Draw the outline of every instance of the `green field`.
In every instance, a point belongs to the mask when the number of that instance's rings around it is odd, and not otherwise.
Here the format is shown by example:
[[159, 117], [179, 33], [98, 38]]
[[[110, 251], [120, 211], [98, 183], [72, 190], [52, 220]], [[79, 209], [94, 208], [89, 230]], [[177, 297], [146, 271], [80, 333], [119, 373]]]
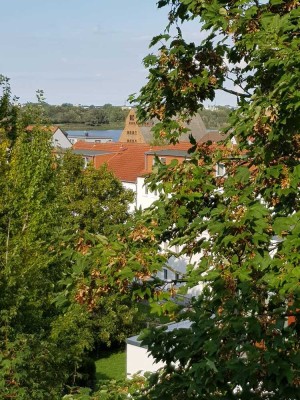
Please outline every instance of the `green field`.
[[101, 358], [96, 361], [96, 377], [97, 385], [104, 380], [108, 380], [112, 379], [117, 380], [125, 379], [126, 375], [126, 354], [125, 349], [121, 351], [113, 352], [109, 353], [109, 352], [105, 353]]
[[94, 126], [92, 126], [84, 124], [64, 124], [60, 123], [62, 124], [55, 124], [65, 131], [68, 130], [86, 130], [90, 131], [97, 130], [123, 130], [124, 128], [124, 123], [117, 123], [105, 124]]

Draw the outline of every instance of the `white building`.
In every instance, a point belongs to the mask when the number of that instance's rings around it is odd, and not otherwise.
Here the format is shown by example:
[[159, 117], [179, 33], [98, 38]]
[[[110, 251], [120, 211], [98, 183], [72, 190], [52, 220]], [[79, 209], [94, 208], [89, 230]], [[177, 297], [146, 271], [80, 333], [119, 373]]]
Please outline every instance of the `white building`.
[[72, 147], [72, 144], [69, 139], [67, 134], [62, 130], [58, 127], [53, 127], [55, 126], [51, 127], [50, 127], [52, 134], [53, 132], [52, 141], [53, 145], [55, 148], [68, 149]]
[[[160, 368], [164, 367], [164, 363], [160, 362], [156, 363], [154, 359], [146, 347], [141, 345], [141, 341], [138, 339], [139, 335], [128, 338], [126, 341], [126, 369], [127, 377], [130, 378], [135, 374], [143, 375], [146, 372], [155, 372]], [[178, 323], [173, 323], [166, 325], [166, 330], [170, 332], [176, 329], [189, 329], [191, 325], [191, 321], [182, 321]]]
[[83, 135], [77, 135], [74, 133], [68, 133], [68, 138], [72, 144], [72, 145], [78, 142], [79, 141], [90, 143], [104, 143], [113, 142], [113, 139], [110, 137], [100, 137], [96, 135], [94, 135], [88, 132], [87, 132]]
[[26, 128], [27, 131], [32, 131], [36, 128], [37, 129], [41, 129], [41, 130], [52, 134], [52, 144], [55, 149], [68, 149], [72, 147], [72, 143], [69, 141], [67, 133], [65, 132], [60, 128], [56, 126], [37, 126], [31, 125]]
[[[179, 164], [185, 162], [189, 157], [188, 150], [191, 146], [189, 142], [181, 142], [176, 145], [154, 146], [143, 143], [122, 143], [118, 142], [106, 143], [99, 143], [77, 142], [73, 147], [74, 152], [84, 157], [86, 163], [91, 161], [96, 169], [105, 164], [121, 181], [125, 188], [133, 190], [135, 197], [134, 201], [130, 207], [130, 211], [137, 209], [143, 210], [149, 207], [160, 197], [156, 190], [151, 190], [145, 181], [146, 177], [151, 173], [157, 159], [162, 163], [170, 164], [175, 158]], [[178, 246], [170, 249], [166, 243], [162, 243], [161, 251], [168, 250], [173, 252], [173, 254], [161, 271], [157, 272], [157, 277], [166, 283], [176, 281], [185, 277], [187, 265], [191, 264], [195, 266], [201, 257], [201, 254], [197, 254], [190, 258], [185, 255], [180, 254], [181, 250]], [[189, 296], [196, 296], [201, 289], [201, 285], [188, 293]], [[224, 175], [224, 166], [220, 165], [216, 173]]]

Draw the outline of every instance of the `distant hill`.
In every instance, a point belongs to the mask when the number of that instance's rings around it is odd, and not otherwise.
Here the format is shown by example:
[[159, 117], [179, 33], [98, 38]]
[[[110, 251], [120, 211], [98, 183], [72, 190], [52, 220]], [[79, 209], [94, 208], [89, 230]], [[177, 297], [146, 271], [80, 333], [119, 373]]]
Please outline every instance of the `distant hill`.
[[[44, 115], [51, 125], [57, 125], [61, 126], [65, 129], [123, 129], [125, 125], [125, 120], [129, 110], [123, 107], [106, 104], [102, 106], [89, 105], [91, 106], [81, 105], [74, 105], [69, 103], [65, 103], [60, 105], [51, 105], [45, 102], [42, 105], [44, 111]], [[219, 130], [226, 127], [229, 115], [232, 110], [232, 108], [228, 106], [217, 106], [212, 109], [205, 109], [198, 111], [207, 129], [212, 129]], [[33, 103], [28, 103], [23, 106], [24, 113], [27, 109], [41, 108], [41, 104]], [[28, 120], [28, 126], [34, 122], [29, 120]]]
[[211, 129], [218, 130], [225, 128], [228, 122], [230, 112], [234, 109], [228, 106], [217, 106], [212, 109], [204, 109], [199, 111], [199, 113], [207, 129]]
[[[122, 129], [124, 126], [124, 122], [128, 111], [119, 106], [114, 106], [110, 104], [106, 104], [102, 106], [96, 106], [74, 105], [67, 103], [60, 105], [51, 105], [44, 102], [42, 105], [44, 111], [44, 115], [51, 125], [59, 125], [64, 127], [64, 129], [82, 129], [86, 128], [91, 129]], [[28, 103], [22, 107], [25, 113], [28, 108], [34, 109], [35, 108], [41, 108], [41, 104], [32, 103]], [[27, 122], [31, 124], [32, 120]]]

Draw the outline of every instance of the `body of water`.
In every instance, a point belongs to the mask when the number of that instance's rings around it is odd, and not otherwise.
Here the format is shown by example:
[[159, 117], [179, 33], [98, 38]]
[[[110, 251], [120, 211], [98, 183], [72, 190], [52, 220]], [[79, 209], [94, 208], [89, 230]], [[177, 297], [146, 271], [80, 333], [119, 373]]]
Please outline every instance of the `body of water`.
[[75, 136], [100, 137], [111, 138], [114, 142], [118, 141], [121, 134], [122, 130], [84, 130], [67, 130], [69, 131], [65, 131], [71, 136]]

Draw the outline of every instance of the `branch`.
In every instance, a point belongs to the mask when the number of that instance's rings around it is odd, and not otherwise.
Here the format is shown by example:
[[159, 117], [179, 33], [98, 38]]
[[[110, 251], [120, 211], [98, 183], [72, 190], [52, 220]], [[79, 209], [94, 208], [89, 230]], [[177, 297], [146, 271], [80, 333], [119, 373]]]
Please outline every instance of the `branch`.
[[6, 245], [6, 252], [5, 256], [6, 268], [8, 264], [9, 247], [10, 233], [10, 223], [11, 221], [9, 217], [8, 224], [7, 232]]
[[219, 87], [218, 89], [230, 94], [234, 95], [238, 97], [249, 98], [251, 97], [251, 94], [244, 93], [240, 93], [236, 91], [228, 89], [223, 87]]
[[[244, 93], [248, 94], [250, 96], [252, 95], [240, 85], [242, 84], [237, 83], [236, 79], [231, 78], [230, 76], [226, 75], [226, 79], [227, 79], [234, 83], [234, 85], [235, 85], [242, 89]], [[232, 71], [229, 72], [233, 73]]]

